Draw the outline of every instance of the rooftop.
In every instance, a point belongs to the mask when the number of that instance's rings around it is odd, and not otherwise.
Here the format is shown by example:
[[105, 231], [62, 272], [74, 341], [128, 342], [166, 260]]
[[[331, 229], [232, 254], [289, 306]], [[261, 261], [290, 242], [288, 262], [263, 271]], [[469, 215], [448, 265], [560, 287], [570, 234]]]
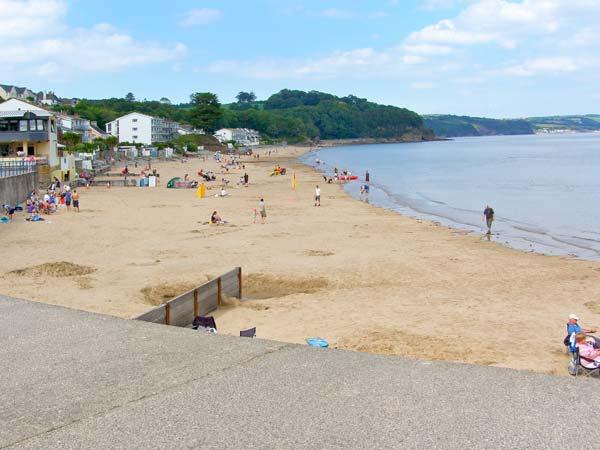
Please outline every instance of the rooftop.
[[115, 318], [0, 296], [0, 359], [3, 363], [0, 391], [0, 447], [23, 448], [236, 448], [247, 447], [272, 448], [318, 447], [392, 448], [566, 448], [588, 436], [593, 440], [597, 433], [596, 411], [599, 381], [548, 376], [505, 369], [413, 360], [344, 351], [315, 349], [304, 346], [253, 339], [204, 334], [192, 330]]

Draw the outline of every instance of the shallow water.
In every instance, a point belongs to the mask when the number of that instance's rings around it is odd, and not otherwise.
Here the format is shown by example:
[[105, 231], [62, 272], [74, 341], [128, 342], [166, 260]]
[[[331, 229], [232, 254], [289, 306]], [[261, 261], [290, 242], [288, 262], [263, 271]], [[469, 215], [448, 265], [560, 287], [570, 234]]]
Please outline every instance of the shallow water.
[[[304, 156], [302, 161], [332, 175], [333, 168], [348, 169], [363, 180], [366, 168], [371, 173], [370, 203], [416, 217], [437, 221], [442, 224], [484, 234], [485, 228], [482, 212], [487, 203], [496, 211], [492, 240], [519, 249], [554, 255], [571, 255], [588, 259], [600, 259], [600, 133], [578, 134], [458, 138], [452, 141], [418, 143], [353, 146], [322, 149]], [[364, 181], [346, 183], [346, 190], [358, 198], [360, 186]], [[322, 161], [316, 165], [316, 158]]]

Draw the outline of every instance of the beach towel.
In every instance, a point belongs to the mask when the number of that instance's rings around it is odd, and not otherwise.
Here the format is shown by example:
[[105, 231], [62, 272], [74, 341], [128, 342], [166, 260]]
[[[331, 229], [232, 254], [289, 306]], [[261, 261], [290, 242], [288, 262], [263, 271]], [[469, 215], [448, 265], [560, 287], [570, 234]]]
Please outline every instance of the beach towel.
[[0, 217], [0, 221], [1, 223], [5, 223], [5, 224], [9, 222], [9, 221], [8, 217]]
[[316, 338], [310, 338], [306, 339], [307, 344], [312, 347], [325, 348], [329, 347], [328, 341], [324, 339], [319, 337], [314, 337]]

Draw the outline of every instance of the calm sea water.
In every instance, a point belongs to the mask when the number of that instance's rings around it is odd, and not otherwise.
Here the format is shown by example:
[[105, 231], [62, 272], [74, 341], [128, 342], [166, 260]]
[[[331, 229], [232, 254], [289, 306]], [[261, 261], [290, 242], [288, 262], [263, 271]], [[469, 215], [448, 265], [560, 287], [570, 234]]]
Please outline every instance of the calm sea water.
[[[420, 218], [438, 221], [442, 224], [484, 234], [485, 228], [482, 213], [487, 203], [496, 211], [492, 240], [523, 250], [556, 255], [570, 255], [590, 259], [600, 259], [600, 134], [567, 134], [560, 135], [511, 136], [460, 138], [450, 141], [407, 144], [390, 144], [340, 147], [320, 150], [305, 156], [303, 162], [315, 166], [325, 173], [333, 173], [333, 168], [348, 169], [363, 179], [365, 170], [369, 170], [371, 177], [370, 203]], [[346, 184], [347, 191], [358, 198], [362, 181]], [[316, 157], [323, 161], [317, 166]]]

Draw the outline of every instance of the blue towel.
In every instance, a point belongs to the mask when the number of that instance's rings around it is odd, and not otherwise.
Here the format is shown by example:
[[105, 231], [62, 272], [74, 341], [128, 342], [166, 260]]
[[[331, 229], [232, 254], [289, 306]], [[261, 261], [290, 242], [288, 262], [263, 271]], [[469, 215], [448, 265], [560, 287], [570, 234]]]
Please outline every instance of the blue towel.
[[306, 341], [309, 346], [322, 348], [326, 348], [329, 346], [328, 341], [322, 338], [318, 337], [314, 338], [310, 338], [306, 339]]

